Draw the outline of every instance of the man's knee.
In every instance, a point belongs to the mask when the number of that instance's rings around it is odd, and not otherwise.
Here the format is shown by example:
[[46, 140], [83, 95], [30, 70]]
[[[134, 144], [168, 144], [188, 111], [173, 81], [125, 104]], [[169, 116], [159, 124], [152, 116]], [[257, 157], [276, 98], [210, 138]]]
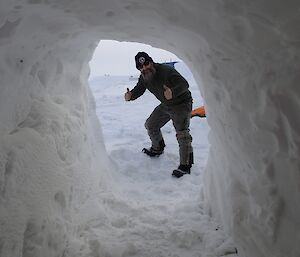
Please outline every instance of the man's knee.
[[146, 130], [151, 131], [159, 131], [160, 128], [158, 127], [156, 122], [154, 122], [156, 121], [150, 118], [148, 118], [145, 123], [144, 125], [146, 129]]
[[181, 131], [177, 131], [176, 133], [176, 137], [179, 143], [188, 143], [192, 142], [192, 137], [189, 132], [189, 130], [183, 130]]
[[147, 119], [144, 125], [146, 129], [146, 130], [150, 130], [150, 124], [149, 119]]

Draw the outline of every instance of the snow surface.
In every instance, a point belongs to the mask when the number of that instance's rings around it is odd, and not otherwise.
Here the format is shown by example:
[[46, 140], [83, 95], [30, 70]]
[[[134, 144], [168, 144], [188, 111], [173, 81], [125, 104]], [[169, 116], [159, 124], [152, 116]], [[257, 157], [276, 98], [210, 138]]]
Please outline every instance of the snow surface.
[[[194, 118], [191, 124], [191, 132], [194, 136], [193, 143], [196, 163], [193, 168], [192, 175], [178, 180], [171, 176], [172, 170], [179, 165], [178, 146], [174, 129], [170, 121], [163, 129], [167, 146], [164, 154], [158, 158], [150, 158], [141, 153], [142, 148], [151, 145], [144, 124], [145, 120], [159, 103], [151, 93], [147, 92], [139, 99], [133, 102], [125, 102], [123, 95], [127, 87], [132, 88], [137, 82], [130, 80], [130, 76], [104, 76], [92, 79], [90, 83], [96, 102], [98, 116], [101, 123], [106, 147], [109, 157], [112, 161], [114, 168], [110, 170], [117, 191], [122, 195], [122, 199], [107, 199], [105, 203], [110, 214], [107, 220], [96, 219], [89, 229], [82, 232], [95, 247], [99, 247], [99, 252], [104, 255], [113, 256], [220, 256], [228, 255], [236, 256], [236, 249], [230, 237], [223, 232], [219, 224], [206, 215], [203, 209], [203, 197], [202, 172], [205, 166], [209, 149], [207, 137], [209, 129], [206, 119]], [[203, 103], [199, 90], [191, 75], [183, 64], [177, 64], [176, 67], [189, 81], [194, 98], [194, 102], [199, 105]]]
[[[91, 231], [96, 231], [118, 211], [126, 212], [132, 205], [127, 203], [128, 197], [119, 187], [114, 175], [115, 171], [127, 172], [117, 164], [113, 165], [110, 156], [119, 152], [111, 148], [108, 156], [94, 109], [95, 105], [88, 89], [89, 62], [100, 39], [142, 42], [173, 52], [190, 67], [201, 90], [208, 116], [210, 148], [206, 167], [203, 173], [202, 196], [198, 201], [198, 206], [203, 203], [203, 213], [217, 219], [227, 234], [232, 235], [240, 256], [249, 257], [300, 257], [300, 172], [300, 123], [299, 119], [300, 99], [299, 77], [300, 59], [299, 1], [261, 0], [246, 1], [218, 0], [157, 1], [133, 0], [52, 0], [1, 0], [0, 5], [0, 246], [0, 257], [31, 256], [78, 256], [79, 252], [92, 256], [99, 256], [104, 247], [96, 236], [90, 241]], [[168, 168], [172, 169], [176, 161], [169, 147], [169, 155]], [[136, 248], [130, 245], [123, 253], [129, 255], [135, 254]], [[188, 243], [194, 242], [194, 234], [188, 234], [177, 238], [192, 238]], [[174, 183], [182, 184], [189, 179], [185, 178]], [[116, 224], [122, 227], [123, 221], [117, 218]], [[201, 174], [200, 168], [194, 170], [193, 175]], [[134, 216], [134, 212], [127, 211], [127, 215]], [[138, 146], [146, 143], [141, 139]], [[152, 212], [145, 210], [150, 217]], [[108, 251], [106, 255], [115, 256]]]

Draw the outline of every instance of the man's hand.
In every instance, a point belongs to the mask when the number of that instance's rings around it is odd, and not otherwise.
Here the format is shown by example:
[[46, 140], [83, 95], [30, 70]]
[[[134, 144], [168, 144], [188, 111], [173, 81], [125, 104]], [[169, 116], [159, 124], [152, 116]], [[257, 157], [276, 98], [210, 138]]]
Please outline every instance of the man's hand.
[[163, 85], [165, 92], [164, 90], [164, 95], [167, 100], [173, 99], [172, 98], [172, 90], [168, 87], [165, 85]]
[[127, 90], [127, 91], [124, 95], [125, 102], [126, 101], [130, 101], [132, 94], [129, 89], [128, 87]]

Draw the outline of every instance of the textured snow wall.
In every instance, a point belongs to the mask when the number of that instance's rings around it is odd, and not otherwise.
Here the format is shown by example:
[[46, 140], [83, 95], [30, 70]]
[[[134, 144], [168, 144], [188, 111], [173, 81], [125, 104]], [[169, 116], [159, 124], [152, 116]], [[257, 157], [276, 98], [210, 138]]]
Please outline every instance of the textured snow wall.
[[236, 1], [226, 0], [148, 1], [62, 0], [58, 1], [42, 0], [14, 1], [2, 0], [0, 4], [0, 134], [0, 256], [50, 256], [59, 252], [62, 256], [76, 244], [76, 229], [101, 211], [101, 204], [90, 198], [92, 194], [108, 191], [107, 185], [111, 185], [108, 174], [104, 146], [97, 125], [91, 122], [94, 112], [87, 87], [88, 63], [100, 39], [111, 39], [142, 42], [171, 51], [187, 63], [201, 86], [201, 91], [205, 100], [209, 123], [212, 130], [210, 134], [211, 150], [205, 174], [205, 198], [208, 210], [221, 221], [228, 232], [232, 233], [239, 246], [239, 252], [246, 257], [299, 256], [300, 224], [300, 206], [299, 140], [300, 122], [298, 112], [300, 108], [299, 76], [299, 1]]
[[39, 5], [37, 1], [32, 1], [28, 4], [20, 3], [13, 5], [8, 0], [6, 6], [2, 1], [0, 5], [0, 56], [1, 91], [0, 96], [0, 239], [0, 256], [5, 257], [72, 256], [76, 256], [76, 247], [81, 247], [78, 231], [96, 216], [105, 216], [103, 209], [96, 199], [100, 191], [109, 192], [106, 181], [109, 179], [108, 164], [99, 124], [93, 124], [96, 119], [94, 102], [89, 94], [87, 80], [89, 73], [88, 63], [95, 46], [81, 27], [80, 20], [65, 17], [66, 13], [62, 10], [56, 10], [45, 5]]

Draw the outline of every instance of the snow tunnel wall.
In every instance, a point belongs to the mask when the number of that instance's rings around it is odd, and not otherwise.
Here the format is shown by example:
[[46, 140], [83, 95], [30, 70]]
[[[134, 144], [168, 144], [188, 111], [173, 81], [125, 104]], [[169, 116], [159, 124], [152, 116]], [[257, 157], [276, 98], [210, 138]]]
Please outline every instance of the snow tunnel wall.
[[97, 124], [91, 123], [95, 114], [87, 86], [88, 62], [100, 39], [111, 39], [144, 42], [173, 52], [187, 63], [201, 86], [201, 91], [205, 101], [211, 133], [209, 137], [211, 148], [205, 175], [205, 198], [207, 210], [221, 221], [228, 232], [232, 233], [238, 245], [239, 252], [245, 257], [299, 256], [300, 225], [299, 221], [300, 211], [299, 135], [300, 125], [298, 114], [300, 102], [299, 82], [299, 4], [295, 1], [230, 1], [226, 0], [180, 1], [83, 1], [51, 1], [47, 0], [9, 1], [2, 0], [0, 6], [0, 72], [1, 76], [0, 107], [0, 230], [0, 256], [39, 256], [40, 251], [51, 256], [53, 252], [71, 249], [76, 253], [77, 228], [102, 210], [98, 199], [90, 199], [90, 195], [105, 191], [110, 183], [104, 145]]
[[96, 117], [93, 99], [89, 94], [87, 81], [89, 73], [88, 63], [95, 47], [92, 37], [85, 34], [78, 19], [66, 18], [64, 10], [56, 10], [46, 5], [39, 4], [35, 1], [13, 5], [8, 0], [6, 4], [0, 3], [0, 56], [1, 91], [0, 96], [0, 247], [0, 257], [7, 257], [24, 256], [22, 257], [55, 256], [75, 256], [81, 246], [79, 230], [96, 217], [106, 214], [96, 198], [99, 192], [104, 191], [108, 194], [112, 190], [112, 182], [107, 189], [106, 181], [109, 180], [108, 164], [100, 126], [95, 123]]

